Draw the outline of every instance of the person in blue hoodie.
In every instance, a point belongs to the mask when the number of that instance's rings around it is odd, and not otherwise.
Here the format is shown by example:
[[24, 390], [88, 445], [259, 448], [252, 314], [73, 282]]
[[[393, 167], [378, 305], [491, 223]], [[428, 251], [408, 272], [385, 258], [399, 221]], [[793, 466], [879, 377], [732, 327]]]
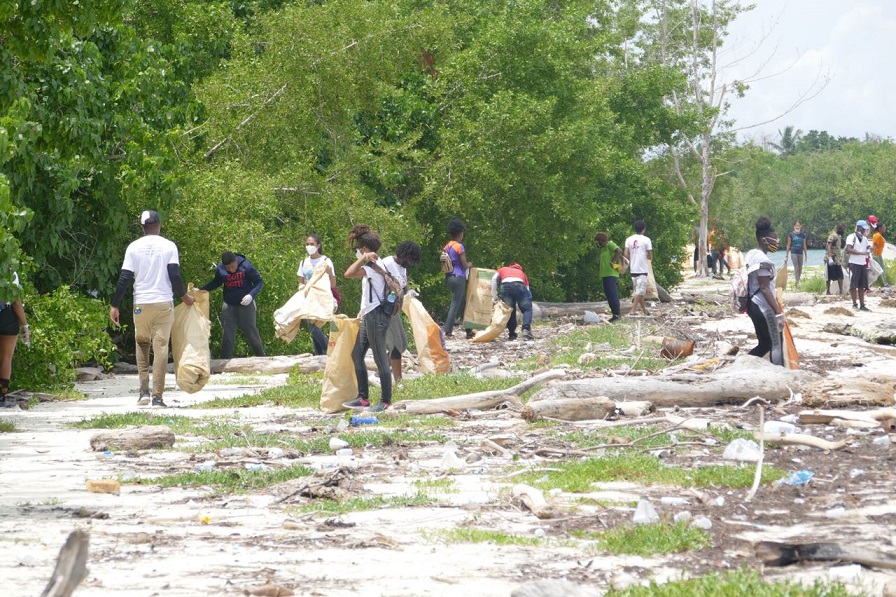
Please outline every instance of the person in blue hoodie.
[[232, 359], [237, 327], [242, 332], [256, 356], [265, 356], [264, 348], [256, 323], [257, 309], [255, 300], [263, 286], [262, 277], [249, 260], [242, 254], [225, 251], [221, 257], [221, 263], [217, 265], [214, 279], [200, 289], [211, 291], [223, 285], [223, 299], [221, 359]]

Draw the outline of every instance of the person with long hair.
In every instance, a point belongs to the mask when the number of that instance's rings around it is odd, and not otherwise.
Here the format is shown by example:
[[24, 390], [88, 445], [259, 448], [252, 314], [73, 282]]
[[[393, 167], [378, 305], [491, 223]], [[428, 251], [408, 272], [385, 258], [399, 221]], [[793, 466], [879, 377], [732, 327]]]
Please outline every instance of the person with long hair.
[[[443, 251], [449, 256], [453, 267], [452, 271], [445, 274], [445, 283], [451, 293], [451, 301], [447, 317], [443, 328], [444, 334], [447, 338], [453, 338], [453, 329], [456, 318], [462, 318], [465, 306], [466, 282], [468, 271], [473, 265], [467, 261], [465, 248], [462, 243], [465, 233], [465, 227], [462, 221], [458, 219], [453, 219], [448, 223], [449, 242], [443, 247]], [[472, 336], [472, 329], [467, 329], [467, 338]]]
[[805, 264], [806, 234], [802, 228], [801, 222], [798, 219], [794, 224], [792, 232], [788, 233], [786, 246], [785, 265], [787, 260], [787, 256], [791, 257], [794, 269], [795, 283], [795, 287], [798, 287], [801, 279], [803, 266]]
[[746, 258], [748, 277], [748, 291], [750, 299], [748, 303], [747, 312], [754, 325], [758, 343], [748, 354], [761, 357], [768, 354], [771, 362], [776, 365], [784, 366], [783, 337], [782, 333], [785, 325], [784, 315], [776, 298], [774, 288], [775, 268], [767, 253], [777, 252], [779, 244], [778, 236], [769, 218], [762, 216], [756, 220], [755, 231], [758, 247], [748, 252]]
[[[334, 296], [334, 312], [338, 306], [341, 297], [336, 290], [336, 278], [332, 261], [321, 252], [322, 244], [319, 235], [311, 233], [305, 238], [305, 248], [308, 256], [301, 261], [297, 270], [297, 274], [300, 288], [310, 280], [316, 267], [322, 263], [326, 265], [331, 291]], [[328, 344], [326, 335], [320, 327], [309, 321], [307, 323], [312, 340], [314, 355], [326, 355]]]
[[[22, 301], [18, 299], [8, 303], [0, 303], [0, 408], [18, 408], [17, 402], [15, 398], [8, 396], [10, 383], [12, 375], [12, 362], [21, 331], [23, 344], [30, 345], [30, 331]], [[20, 286], [17, 273], [13, 273], [15, 286]]]
[[[405, 241], [399, 245], [394, 256], [380, 258], [377, 252], [383, 246], [379, 236], [366, 225], [358, 224], [353, 227], [348, 236], [349, 246], [355, 250], [356, 259], [345, 272], [344, 276], [349, 279], [362, 279], [362, 287], [360, 313], [361, 325], [352, 356], [358, 388], [358, 396], [342, 405], [349, 409], [366, 409], [372, 412], [380, 412], [392, 406], [392, 374], [387, 343], [387, 332], [398, 314], [387, 310], [391, 292], [403, 293], [407, 285], [407, 269], [420, 263], [420, 247], [412, 241]], [[372, 351], [381, 383], [381, 401], [372, 407], [369, 400], [369, 384], [364, 360], [368, 349]]]

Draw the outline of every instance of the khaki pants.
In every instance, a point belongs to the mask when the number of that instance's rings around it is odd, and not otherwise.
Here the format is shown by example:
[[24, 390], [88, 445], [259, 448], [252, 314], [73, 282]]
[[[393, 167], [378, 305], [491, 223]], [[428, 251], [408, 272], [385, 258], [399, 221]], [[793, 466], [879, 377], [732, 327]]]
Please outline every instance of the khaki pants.
[[153, 398], [162, 398], [164, 389], [168, 358], [170, 333], [174, 320], [174, 309], [173, 302], [161, 302], [163, 303], [141, 304], [135, 306], [134, 314], [136, 345], [136, 357], [141, 394], [149, 389], [149, 373], [150, 349], [153, 354], [153, 369], [152, 378], [153, 382], [151, 394]]

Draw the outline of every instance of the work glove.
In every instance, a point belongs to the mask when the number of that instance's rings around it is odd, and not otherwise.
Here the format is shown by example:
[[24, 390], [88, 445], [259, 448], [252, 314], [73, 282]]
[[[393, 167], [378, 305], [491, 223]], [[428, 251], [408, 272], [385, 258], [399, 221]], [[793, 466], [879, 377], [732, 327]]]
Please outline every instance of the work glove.
[[243, 306], [247, 306], [251, 304], [253, 300], [253, 298], [251, 294], [246, 294], [241, 301], [241, 305]]
[[778, 332], [783, 332], [785, 325], [785, 317], [783, 313], [775, 314], [775, 319], [777, 327]]
[[22, 325], [22, 334], [23, 332], [22, 338], [23, 342], [26, 346], [30, 347], [30, 329], [28, 324]]
[[835, 265], [835, 262], [833, 258], [830, 258], [828, 263], [832, 266]]

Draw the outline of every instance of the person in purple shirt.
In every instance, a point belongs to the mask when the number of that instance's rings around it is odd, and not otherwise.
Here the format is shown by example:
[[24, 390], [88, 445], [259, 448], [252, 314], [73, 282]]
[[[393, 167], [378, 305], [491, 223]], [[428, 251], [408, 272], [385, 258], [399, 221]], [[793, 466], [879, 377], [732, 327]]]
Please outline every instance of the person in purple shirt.
[[[465, 232], [465, 227], [462, 221], [458, 219], [452, 219], [448, 225], [448, 232], [451, 238], [443, 249], [449, 256], [453, 265], [453, 270], [445, 275], [445, 283], [451, 293], [451, 301], [448, 314], [443, 327], [444, 335], [448, 338], [453, 338], [453, 329], [455, 321], [458, 317], [463, 318], [465, 302], [467, 273], [472, 266], [467, 260], [464, 246], [462, 242]], [[467, 329], [467, 338], [472, 337], [473, 330]]]

